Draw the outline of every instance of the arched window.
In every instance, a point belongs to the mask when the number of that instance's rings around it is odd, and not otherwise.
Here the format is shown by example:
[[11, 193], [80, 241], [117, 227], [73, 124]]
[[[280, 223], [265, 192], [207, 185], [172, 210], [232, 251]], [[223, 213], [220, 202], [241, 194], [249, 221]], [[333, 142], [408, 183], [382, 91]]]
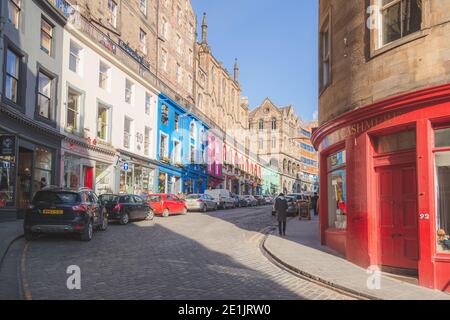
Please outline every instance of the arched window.
[[277, 130], [277, 122], [276, 118], [272, 118], [272, 130]]
[[264, 121], [265, 120], [261, 119], [259, 121], [259, 130], [264, 130]]

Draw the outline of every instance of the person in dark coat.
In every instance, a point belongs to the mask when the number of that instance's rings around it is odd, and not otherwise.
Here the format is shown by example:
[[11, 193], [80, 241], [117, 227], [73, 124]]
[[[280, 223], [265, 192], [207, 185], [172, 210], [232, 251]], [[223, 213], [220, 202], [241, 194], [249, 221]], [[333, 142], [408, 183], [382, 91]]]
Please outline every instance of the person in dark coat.
[[286, 234], [287, 213], [288, 205], [287, 199], [285, 197], [283, 193], [281, 193], [277, 198], [275, 202], [275, 209], [277, 213], [277, 216], [279, 224], [279, 232], [280, 236], [285, 236]]
[[314, 215], [317, 216], [318, 214], [318, 203], [319, 197], [317, 193], [317, 191], [311, 198], [311, 205], [314, 211]]

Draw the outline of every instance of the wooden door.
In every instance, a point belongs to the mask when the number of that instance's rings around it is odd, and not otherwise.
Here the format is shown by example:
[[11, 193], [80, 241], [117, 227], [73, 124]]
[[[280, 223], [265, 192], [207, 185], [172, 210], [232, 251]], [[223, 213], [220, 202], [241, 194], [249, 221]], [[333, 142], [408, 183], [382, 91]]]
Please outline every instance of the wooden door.
[[405, 164], [377, 168], [379, 180], [379, 210], [380, 226], [381, 248], [381, 265], [405, 269], [417, 269], [419, 256], [418, 235], [417, 177], [415, 164]]

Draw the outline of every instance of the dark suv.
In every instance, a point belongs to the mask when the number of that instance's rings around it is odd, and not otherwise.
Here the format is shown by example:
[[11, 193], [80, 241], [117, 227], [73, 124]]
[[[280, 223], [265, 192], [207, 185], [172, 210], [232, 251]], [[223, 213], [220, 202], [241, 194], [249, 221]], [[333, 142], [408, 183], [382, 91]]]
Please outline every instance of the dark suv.
[[108, 226], [108, 219], [106, 211], [96, 195], [92, 190], [84, 189], [76, 191], [60, 188], [49, 188], [37, 192], [25, 214], [24, 225], [25, 238], [29, 241], [33, 239], [36, 234], [49, 233], [77, 233], [82, 241], [91, 241], [94, 229], [105, 231]]

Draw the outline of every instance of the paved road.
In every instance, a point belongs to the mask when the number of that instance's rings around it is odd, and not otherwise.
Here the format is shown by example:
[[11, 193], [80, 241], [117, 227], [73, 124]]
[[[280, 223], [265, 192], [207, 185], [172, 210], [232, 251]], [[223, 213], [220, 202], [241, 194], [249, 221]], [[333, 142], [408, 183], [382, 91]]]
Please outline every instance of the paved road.
[[[272, 264], [261, 252], [259, 246], [262, 236], [258, 231], [275, 223], [268, 207], [211, 212], [207, 214], [191, 213], [185, 216], [174, 216], [167, 218], [157, 218], [152, 222], [137, 222], [124, 226], [112, 224], [106, 232], [99, 232], [94, 235], [94, 239], [88, 243], [68, 237], [43, 237], [30, 243], [21, 259], [24, 266], [21, 275], [29, 289], [24, 291], [33, 299], [226, 299], [347, 299], [348, 297], [299, 278]], [[81, 269], [81, 290], [68, 290], [66, 286], [67, 275], [66, 270], [69, 265], [78, 265]], [[8, 266], [13, 270], [13, 259]]]

